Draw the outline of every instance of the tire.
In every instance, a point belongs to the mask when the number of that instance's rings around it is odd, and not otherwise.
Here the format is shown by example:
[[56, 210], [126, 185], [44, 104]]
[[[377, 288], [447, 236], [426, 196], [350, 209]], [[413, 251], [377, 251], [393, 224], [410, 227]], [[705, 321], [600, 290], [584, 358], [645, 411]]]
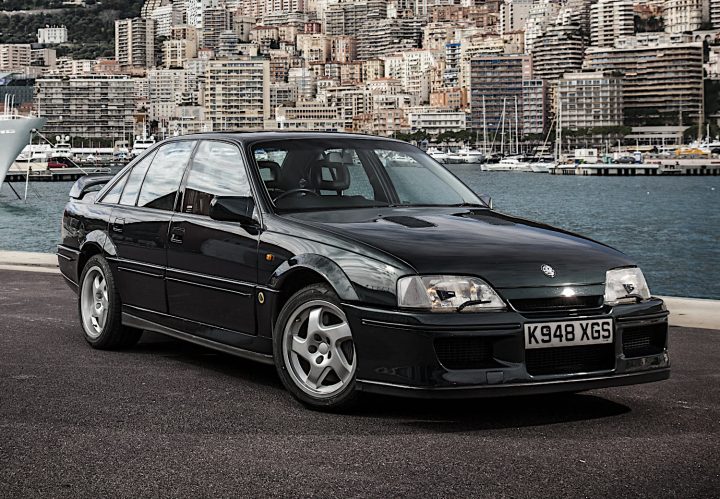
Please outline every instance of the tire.
[[78, 295], [78, 312], [85, 339], [94, 348], [104, 350], [125, 348], [133, 346], [141, 337], [143, 331], [133, 328], [123, 326], [121, 320], [121, 303], [110, 266], [105, 258], [99, 255], [95, 255], [90, 258], [83, 269], [80, 280]]
[[356, 390], [357, 357], [349, 324], [335, 292], [326, 284], [313, 284], [295, 293], [283, 307], [276, 322], [273, 333], [274, 360], [280, 378], [287, 389], [294, 397], [308, 408], [327, 411], [347, 410], [357, 402], [359, 394]]

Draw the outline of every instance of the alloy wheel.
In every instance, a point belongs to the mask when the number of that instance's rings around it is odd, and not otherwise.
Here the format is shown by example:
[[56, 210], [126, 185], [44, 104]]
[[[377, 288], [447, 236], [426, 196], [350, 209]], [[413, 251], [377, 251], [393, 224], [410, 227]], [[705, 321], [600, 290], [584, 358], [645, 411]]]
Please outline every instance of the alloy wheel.
[[101, 267], [93, 266], [85, 275], [81, 291], [81, 305], [82, 319], [85, 331], [90, 338], [97, 339], [103, 331], [108, 317], [109, 305], [107, 282]]

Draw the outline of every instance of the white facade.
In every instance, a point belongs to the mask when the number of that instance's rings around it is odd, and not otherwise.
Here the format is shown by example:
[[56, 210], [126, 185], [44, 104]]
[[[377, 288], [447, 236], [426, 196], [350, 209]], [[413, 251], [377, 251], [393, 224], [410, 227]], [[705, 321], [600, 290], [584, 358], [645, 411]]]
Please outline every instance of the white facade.
[[510, 32], [524, 30], [527, 18], [535, 0], [505, 0], [500, 6], [500, 34], [503, 35]]
[[666, 0], [664, 8], [665, 30], [670, 33], [681, 33], [700, 29], [703, 22], [703, 11], [709, 0]]
[[68, 40], [67, 28], [64, 26], [55, 26], [51, 27], [46, 27], [38, 29], [37, 37], [40, 44], [59, 44], [66, 43]]
[[435, 135], [449, 131], [464, 130], [466, 127], [467, 117], [466, 112], [422, 107], [417, 107], [407, 109], [407, 116], [409, 125], [412, 130], [422, 130], [432, 135]]

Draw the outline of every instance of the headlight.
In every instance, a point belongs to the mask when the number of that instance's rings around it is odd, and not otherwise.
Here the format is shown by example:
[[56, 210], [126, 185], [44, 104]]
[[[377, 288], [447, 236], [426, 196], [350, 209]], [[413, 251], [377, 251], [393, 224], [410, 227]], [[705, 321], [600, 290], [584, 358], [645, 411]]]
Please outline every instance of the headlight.
[[466, 312], [505, 310], [505, 304], [494, 290], [484, 280], [473, 277], [468, 277], [437, 275], [437, 276], [412, 276], [399, 279], [397, 285], [398, 305], [402, 308], [410, 308], [423, 309], [438, 312], [453, 312], [457, 311]]
[[609, 305], [616, 305], [626, 303], [636, 303], [638, 299], [643, 300], [650, 298], [650, 292], [642, 271], [638, 268], [624, 268], [606, 271], [606, 285], [604, 297], [605, 303]]

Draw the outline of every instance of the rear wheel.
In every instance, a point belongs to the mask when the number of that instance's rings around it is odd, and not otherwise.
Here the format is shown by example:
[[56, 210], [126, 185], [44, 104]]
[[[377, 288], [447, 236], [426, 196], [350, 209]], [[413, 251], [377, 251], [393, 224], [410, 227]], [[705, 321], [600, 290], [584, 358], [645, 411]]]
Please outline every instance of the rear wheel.
[[301, 402], [311, 408], [329, 410], [346, 408], [356, 401], [355, 379], [357, 364], [357, 357], [348, 320], [341, 308], [339, 299], [331, 288], [324, 284], [314, 284], [301, 290], [291, 297], [283, 308], [275, 325], [274, 338], [275, 363], [281, 379], [288, 390]]
[[114, 278], [107, 260], [98, 254], [90, 258], [86, 264], [81, 275], [78, 297], [78, 306], [81, 323], [86, 341], [94, 348], [101, 349], [110, 349], [128, 347], [134, 345], [140, 338], [142, 334], [141, 330], [123, 326], [121, 322], [121, 301], [116, 289]]

